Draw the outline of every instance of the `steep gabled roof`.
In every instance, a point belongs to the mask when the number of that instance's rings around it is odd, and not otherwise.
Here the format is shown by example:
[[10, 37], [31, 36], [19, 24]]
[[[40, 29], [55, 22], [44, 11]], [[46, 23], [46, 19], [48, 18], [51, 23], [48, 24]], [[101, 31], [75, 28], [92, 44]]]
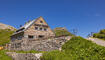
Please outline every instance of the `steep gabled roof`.
[[[17, 34], [18, 33], [22, 32], [30, 27], [38, 18], [33, 20], [29, 22], [28, 22], [17, 30], [13, 35]], [[40, 15], [39, 19], [41, 17]]]
[[23, 26], [21, 28], [27, 29], [27, 28], [33, 24], [36, 20], [37, 19], [33, 20], [27, 23]]
[[13, 35], [17, 34], [18, 33], [22, 32], [27, 29], [29, 28], [27, 27], [30, 27], [36, 20], [37, 19], [33, 20], [27, 23], [18, 29]]

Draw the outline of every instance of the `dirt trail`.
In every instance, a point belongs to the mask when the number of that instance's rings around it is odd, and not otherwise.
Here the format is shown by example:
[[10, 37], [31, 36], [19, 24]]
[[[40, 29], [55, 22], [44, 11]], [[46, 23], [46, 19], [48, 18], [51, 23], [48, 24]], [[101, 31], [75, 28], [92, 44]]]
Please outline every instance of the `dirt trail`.
[[97, 44], [105, 47], [105, 41], [97, 38], [87, 38], [87, 39], [92, 41]]

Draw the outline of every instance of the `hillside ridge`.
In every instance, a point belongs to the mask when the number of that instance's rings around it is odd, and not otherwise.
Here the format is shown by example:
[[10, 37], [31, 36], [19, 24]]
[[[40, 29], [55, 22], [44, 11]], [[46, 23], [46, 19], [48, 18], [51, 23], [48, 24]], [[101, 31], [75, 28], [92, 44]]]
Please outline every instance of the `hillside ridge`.
[[9, 30], [13, 31], [17, 29], [12, 26], [6, 24], [0, 23], [0, 29], [11, 29]]

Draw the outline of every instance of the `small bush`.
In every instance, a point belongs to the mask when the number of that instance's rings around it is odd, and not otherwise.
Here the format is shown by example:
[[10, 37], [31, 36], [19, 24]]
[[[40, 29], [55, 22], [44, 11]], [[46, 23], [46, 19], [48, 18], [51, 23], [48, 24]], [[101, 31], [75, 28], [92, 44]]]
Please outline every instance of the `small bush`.
[[105, 34], [105, 29], [104, 29], [100, 31], [99, 34]]
[[105, 29], [102, 30], [98, 33], [94, 33], [93, 36], [95, 38], [97, 38], [105, 40]]

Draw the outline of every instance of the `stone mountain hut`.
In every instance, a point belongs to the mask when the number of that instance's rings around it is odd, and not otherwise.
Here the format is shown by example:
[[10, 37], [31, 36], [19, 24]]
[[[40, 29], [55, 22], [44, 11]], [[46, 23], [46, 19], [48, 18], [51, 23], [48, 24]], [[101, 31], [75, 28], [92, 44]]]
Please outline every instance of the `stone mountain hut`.
[[23, 26], [18, 29], [11, 37], [11, 41], [20, 40], [24, 40], [22, 39], [29, 40], [33, 40], [42, 39], [50, 37], [54, 37], [55, 35], [53, 31], [51, 29], [43, 18], [44, 17], [40, 17], [36, 19], [28, 22]]

